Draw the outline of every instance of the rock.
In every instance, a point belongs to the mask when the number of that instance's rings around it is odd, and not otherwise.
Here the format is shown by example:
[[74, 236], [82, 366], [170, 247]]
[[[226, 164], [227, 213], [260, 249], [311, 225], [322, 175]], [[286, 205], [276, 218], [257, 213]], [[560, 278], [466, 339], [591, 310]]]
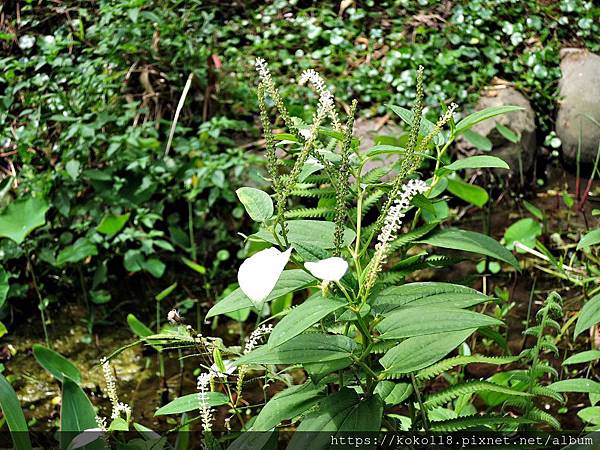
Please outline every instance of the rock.
[[581, 127], [581, 144], [580, 163], [593, 165], [600, 141], [600, 127], [581, 115], [586, 114], [593, 117], [596, 121], [600, 123], [600, 56], [583, 49], [566, 48], [561, 50], [561, 65], [562, 77], [559, 84], [560, 88], [560, 104], [557, 116], [556, 127], [556, 132], [562, 143], [563, 157], [567, 163], [574, 164], [576, 160], [580, 136], [580, 125]]
[[[511, 168], [510, 173], [513, 178], [520, 179], [522, 175], [530, 171], [533, 166], [537, 149], [536, 136], [535, 114], [527, 98], [517, 90], [502, 80], [496, 80], [495, 84], [485, 89], [474, 109], [478, 111], [490, 107], [510, 105], [521, 106], [523, 110], [500, 115], [484, 121], [474, 126], [472, 130], [488, 138], [493, 144], [491, 154], [505, 160]], [[496, 127], [497, 123], [505, 126], [520, 136], [519, 142], [513, 143], [501, 134]], [[497, 173], [501, 175], [505, 171]]]

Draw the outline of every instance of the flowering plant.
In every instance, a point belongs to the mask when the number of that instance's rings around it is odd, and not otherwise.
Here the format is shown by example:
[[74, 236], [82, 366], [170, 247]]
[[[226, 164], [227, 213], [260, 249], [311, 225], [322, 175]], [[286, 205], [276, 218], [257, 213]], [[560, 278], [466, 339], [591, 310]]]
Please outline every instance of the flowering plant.
[[[310, 124], [289, 114], [263, 59], [255, 62], [259, 77], [258, 96], [265, 141], [268, 178], [274, 194], [252, 187], [243, 187], [236, 192], [250, 217], [259, 224], [259, 231], [246, 238], [249, 256], [238, 269], [239, 287], [211, 308], [206, 319], [252, 310], [257, 315], [257, 327], [243, 347], [228, 347], [204, 340], [215, 362], [198, 380], [200, 410], [205, 431], [213, 428], [208, 394], [223, 383], [232, 412], [225, 425], [237, 416], [243, 430], [271, 432], [284, 422], [298, 422], [297, 431], [344, 431], [415, 430], [441, 431], [463, 429], [473, 426], [512, 427], [532, 419], [509, 416], [505, 413], [463, 417], [477, 412], [468, 401], [478, 391], [492, 391], [513, 399], [534, 394], [486, 381], [460, 383], [427, 396], [424, 392], [429, 379], [471, 363], [508, 364], [519, 358], [511, 356], [492, 357], [475, 354], [465, 341], [477, 332], [496, 340], [501, 320], [471, 309], [494, 300], [490, 296], [463, 285], [441, 282], [407, 282], [408, 275], [420, 269], [448, 267], [456, 259], [432, 253], [435, 247], [454, 249], [494, 258], [519, 270], [516, 258], [493, 238], [475, 232], [439, 226], [449, 214], [444, 194], [461, 169], [509, 168], [503, 160], [492, 156], [476, 156], [449, 163], [446, 152], [452, 142], [474, 124], [498, 114], [510, 111], [515, 107], [489, 108], [454, 122], [457, 105], [450, 105], [435, 124], [423, 118], [423, 69], [418, 70], [416, 102], [412, 110], [391, 107], [410, 127], [403, 146], [379, 145], [362, 152], [353, 133], [356, 101], [349, 107], [344, 125], [324, 80], [313, 70], [304, 71], [299, 81], [310, 86], [320, 99]], [[245, 385], [252, 382], [256, 373], [264, 373], [265, 400], [269, 381], [285, 381], [289, 386], [265, 403], [258, 415], [246, 424], [239, 413]], [[299, 300], [297, 306], [272, 314], [271, 301], [293, 293]], [[274, 106], [287, 132], [275, 134], [268, 110]], [[294, 207], [293, 197], [318, 198], [318, 203], [311, 207]], [[290, 448], [309, 448], [304, 433], [294, 435]], [[371, 169], [370, 161], [383, 155], [396, 157], [392, 162]], [[242, 435], [239, 448], [259, 448], [253, 437]], [[427, 179], [419, 173], [427, 159], [434, 162]], [[300, 370], [306, 374], [301, 385], [293, 385], [292, 376]], [[310, 442], [310, 448], [326, 448], [329, 442]], [[237, 376], [234, 396], [227, 380]], [[457, 349], [459, 355], [445, 358]], [[447, 405], [449, 413], [439, 413]]]

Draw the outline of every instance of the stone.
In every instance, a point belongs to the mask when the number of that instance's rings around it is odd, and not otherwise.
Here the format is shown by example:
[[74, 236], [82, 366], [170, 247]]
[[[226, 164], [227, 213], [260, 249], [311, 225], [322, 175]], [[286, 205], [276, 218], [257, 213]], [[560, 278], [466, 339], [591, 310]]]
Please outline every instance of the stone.
[[[494, 84], [485, 89], [475, 107], [476, 111], [491, 107], [512, 105], [521, 106], [523, 110], [508, 113], [496, 116], [475, 125], [471, 130], [476, 132], [486, 137], [491, 141], [493, 146], [490, 154], [498, 157], [506, 161], [510, 167], [510, 177], [523, 180], [525, 174], [531, 170], [534, 164], [537, 150], [535, 115], [528, 99], [521, 93], [505, 81], [496, 79]], [[495, 127], [498, 123], [505, 126], [521, 137], [517, 144], [510, 141]], [[500, 176], [507, 171], [497, 171]]]
[[566, 48], [561, 50], [561, 66], [562, 77], [559, 83], [560, 91], [560, 97], [556, 123], [556, 132], [562, 143], [562, 151], [565, 162], [570, 165], [574, 165], [576, 161], [579, 142], [581, 136], [581, 144], [580, 163], [590, 165], [594, 163], [600, 142], [600, 127], [583, 115], [589, 115], [600, 124], [600, 56], [583, 49]]

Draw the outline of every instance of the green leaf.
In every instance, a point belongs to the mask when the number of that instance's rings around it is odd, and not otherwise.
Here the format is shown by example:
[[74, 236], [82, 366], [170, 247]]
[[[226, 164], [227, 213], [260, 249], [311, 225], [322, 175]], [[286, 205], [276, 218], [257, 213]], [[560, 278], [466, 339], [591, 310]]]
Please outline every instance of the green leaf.
[[[264, 302], [268, 302], [287, 294], [307, 287], [315, 282], [315, 278], [301, 269], [286, 270], [282, 273], [274, 289]], [[244, 294], [240, 288], [238, 288], [214, 305], [208, 312], [206, 317], [207, 319], [214, 316], [253, 307], [251, 300]]]
[[109, 432], [118, 431], [129, 431], [129, 427], [127, 421], [124, 419], [120, 417], [115, 417], [117, 418], [113, 419], [109, 426], [108, 430]]
[[109, 237], [116, 235], [125, 225], [129, 219], [130, 213], [119, 215], [114, 215], [108, 212], [102, 219], [96, 230], [100, 233], [107, 235]]
[[38, 363], [46, 370], [57, 379], [62, 382], [66, 376], [78, 384], [81, 382], [81, 376], [80, 372], [69, 360], [59, 353], [55, 351], [38, 344], [34, 344], [32, 348], [34, 356]]
[[413, 392], [413, 388], [411, 384], [407, 383], [396, 383], [389, 381], [381, 381], [376, 387], [374, 392], [380, 395], [387, 406], [393, 406], [401, 403], [409, 397]]
[[536, 218], [541, 221], [544, 221], [544, 215], [542, 211], [534, 205], [529, 202], [525, 200], [523, 200], [523, 206]]
[[[67, 449], [70, 443], [76, 435], [87, 429], [97, 428], [96, 417], [96, 413], [91, 402], [79, 385], [67, 377], [63, 378], [62, 401], [60, 423], [60, 432], [61, 449]], [[98, 440], [86, 446], [87, 449], [96, 450], [101, 450], [104, 448], [103, 443]]]
[[385, 339], [397, 339], [409, 337], [443, 333], [503, 324], [500, 320], [468, 310], [426, 306], [397, 310], [387, 316], [375, 328], [381, 333], [380, 338]]
[[584, 249], [589, 247], [593, 245], [596, 245], [600, 243], [600, 228], [597, 228], [584, 235], [580, 240], [577, 246], [577, 250]]
[[[160, 408], [155, 412], [154, 416], [174, 414], [178, 414], [199, 409], [200, 404], [198, 394], [196, 393], [192, 393], [175, 399], [166, 405]], [[227, 404], [228, 400], [227, 396], [219, 392], [210, 392], [206, 393], [206, 402], [210, 407], [214, 407]]]
[[251, 431], [268, 431], [275, 427], [281, 422], [298, 416], [310, 408], [323, 397], [324, 386], [317, 386], [309, 382], [304, 384], [290, 387], [276, 394], [261, 410], [252, 426]]
[[577, 412], [577, 416], [581, 418], [585, 422], [592, 423], [596, 425], [600, 424], [600, 407], [596, 406], [591, 406], [593, 407], [588, 407], [584, 408]]
[[313, 363], [337, 360], [349, 357], [357, 349], [357, 344], [351, 339], [342, 335], [330, 335], [318, 333], [311, 333], [298, 336], [294, 339], [274, 348], [264, 345], [242, 356], [234, 362], [236, 366], [251, 364], [290, 364]]
[[323, 450], [331, 448], [331, 438], [335, 433], [364, 432], [379, 432], [383, 413], [383, 404], [379, 395], [372, 395], [362, 399], [353, 389], [343, 388], [338, 392], [327, 397], [320, 402], [316, 411], [306, 416], [293, 436], [286, 450]]
[[130, 313], [127, 317], [127, 322], [130, 328], [135, 335], [141, 338], [145, 338], [146, 337], [154, 334], [153, 331], [138, 319], [134, 315]]
[[352, 359], [350, 357], [346, 357], [341, 359], [329, 361], [318, 363], [305, 363], [303, 366], [313, 383], [317, 383], [321, 381], [325, 377], [333, 372], [349, 367], [352, 363]]
[[271, 197], [263, 191], [252, 187], [244, 187], [237, 189], [236, 193], [239, 199], [244, 206], [247, 212], [252, 219], [257, 222], [264, 222], [273, 216], [274, 209]]
[[45, 199], [30, 197], [17, 200], [12, 202], [0, 212], [0, 237], [6, 237], [12, 240], [18, 244], [21, 244], [27, 236], [36, 228], [42, 226], [46, 223], [45, 219], [45, 215], [49, 208], [49, 206]]
[[56, 265], [60, 267], [68, 263], [75, 263], [83, 260], [90, 256], [94, 256], [99, 253], [95, 244], [91, 242], [88, 238], [82, 237], [73, 244], [63, 249], [58, 255], [56, 259]]
[[[412, 125], [413, 119], [413, 113], [411, 110], [398, 106], [390, 105], [390, 109], [396, 114], [408, 125]], [[421, 118], [419, 134], [424, 137], [434, 130], [435, 124], [424, 117]], [[436, 145], [444, 145], [444, 137], [439, 133], [434, 136], [433, 140]]]
[[465, 130], [462, 135], [472, 144], [477, 148], [483, 151], [491, 151], [493, 146], [492, 142], [486, 137], [474, 131], [470, 130]]
[[329, 297], [325, 299], [319, 291], [302, 304], [296, 307], [277, 324], [270, 335], [268, 342], [268, 347], [276, 347], [288, 341], [301, 333], [311, 326], [331, 313], [345, 306], [347, 302], [340, 299]]
[[8, 293], [10, 289], [9, 278], [10, 280], [10, 273], [6, 271], [3, 267], [0, 266], [0, 308], [2, 308], [6, 301]]
[[[310, 244], [325, 249], [330, 249], [335, 247], [334, 242], [335, 222], [312, 220], [292, 220], [286, 222], [288, 229], [287, 239], [290, 244]], [[259, 232], [255, 233], [252, 237], [258, 238], [275, 245], [279, 244], [274, 237], [272, 232], [262, 228]], [[349, 228], [345, 228], [343, 235], [343, 245], [347, 246], [353, 242], [355, 237], [355, 232]], [[281, 233], [280, 227], [278, 227], [279, 240], [283, 240]]]
[[590, 351], [585, 351], [577, 353], [569, 357], [561, 363], [563, 365], [578, 364], [585, 363], [598, 360], [600, 359], [600, 350], [588, 350]]
[[481, 208], [486, 204], [489, 199], [489, 196], [486, 190], [479, 186], [467, 183], [460, 179], [456, 179], [448, 178], [448, 183], [447, 190], [457, 197], [465, 201]]
[[505, 106], [496, 106], [487, 108], [473, 113], [464, 118], [456, 124], [455, 131], [456, 136], [478, 123], [498, 115], [516, 111], [523, 110], [522, 107], [507, 105]]
[[[524, 218], [512, 224], [506, 231], [504, 235], [504, 240], [507, 248], [511, 250], [515, 249], [514, 244], [517, 241], [531, 248], [535, 247], [537, 237], [541, 236], [542, 232], [542, 227], [538, 222], [530, 218]], [[517, 251], [521, 251], [519, 248]]]
[[27, 423], [17, 396], [14, 390], [10, 384], [2, 374], [0, 374], [0, 406], [2, 410], [4, 418], [12, 437], [15, 450], [31, 450], [32, 446], [29, 435]]
[[579, 314], [579, 316], [576, 323], [574, 336], [576, 337], [583, 332], [587, 330], [600, 321], [600, 294], [597, 294], [585, 303]]
[[401, 373], [408, 373], [421, 369], [437, 362], [457, 347], [475, 331], [475, 329], [470, 329], [445, 333], [413, 337], [407, 339], [391, 349], [380, 359], [380, 362], [386, 370], [386, 372]]
[[520, 137], [517, 133], [505, 126], [498, 122], [497, 122], [495, 126], [502, 136], [503, 136], [510, 142], [514, 143], [518, 143], [520, 139]]
[[398, 308], [430, 306], [449, 308], [465, 308], [479, 304], [489, 300], [490, 298], [474, 289], [465, 286], [447, 283], [437, 282], [419, 282], [415, 283], [410, 283], [400, 286], [389, 287], [378, 293], [372, 303], [373, 311], [380, 314], [386, 314]]
[[421, 242], [438, 247], [450, 249], [459, 250], [485, 255], [508, 263], [520, 271], [519, 263], [509, 250], [508, 250], [491, 237], [476, 232], [452, 228], [440, 230]]
[[556, 382], [549, 385], [547, 387], [557, 392], [570, 392], [589, 393], [600, 394], [600, 383], [589, 379], [569, 379]]
[[184, 264], [196, 272], [202, 275], [206, 273], [206, 268], [203, 266], [185, 257], [180, 258]]
[[497, 168], [508, 169], [510, 168], [506, 162], [500, 158], [488, 155], [477, 155], [457, 160], [442, 168], [451, 171], [456, 171], [466, 169], [491, 168]]

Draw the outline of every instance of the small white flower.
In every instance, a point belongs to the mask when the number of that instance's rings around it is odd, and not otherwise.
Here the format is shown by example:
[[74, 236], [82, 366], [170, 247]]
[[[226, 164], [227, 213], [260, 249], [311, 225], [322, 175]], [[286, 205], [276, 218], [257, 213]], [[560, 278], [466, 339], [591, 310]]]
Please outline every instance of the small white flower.
[[181, 322], [181, 318], [178, 311], [176, 309], [172, 309], [168, 314], [167, 317], [168, 321], [172, 324], [175, 324]]
[[243, 262], [238, 271], [238, 281], [241, 289], [248, 298], [255, 304], [259, 304], [265, 300], [274, 288], [290, 257], [292, 247], [284, 252], [279, 251], [277, 248], [271, 247], [255, 254]]
[[315, 262], [307, 262], [304, 264], [306, 269], [315, 277], [327, 282], [334, 281], [339, 281], [347, 271], [348, 267], [348, 263], [343, 258], [337, 257], [333, 257]]
[[225, 370], [223, 373], [219, 368], [215, 362], [210, 368], [210, 372], [217, 378], [221, 378], [226, 377], [234, 373], [237, 368], [232, 360], [223, 360], [223, 363]]

